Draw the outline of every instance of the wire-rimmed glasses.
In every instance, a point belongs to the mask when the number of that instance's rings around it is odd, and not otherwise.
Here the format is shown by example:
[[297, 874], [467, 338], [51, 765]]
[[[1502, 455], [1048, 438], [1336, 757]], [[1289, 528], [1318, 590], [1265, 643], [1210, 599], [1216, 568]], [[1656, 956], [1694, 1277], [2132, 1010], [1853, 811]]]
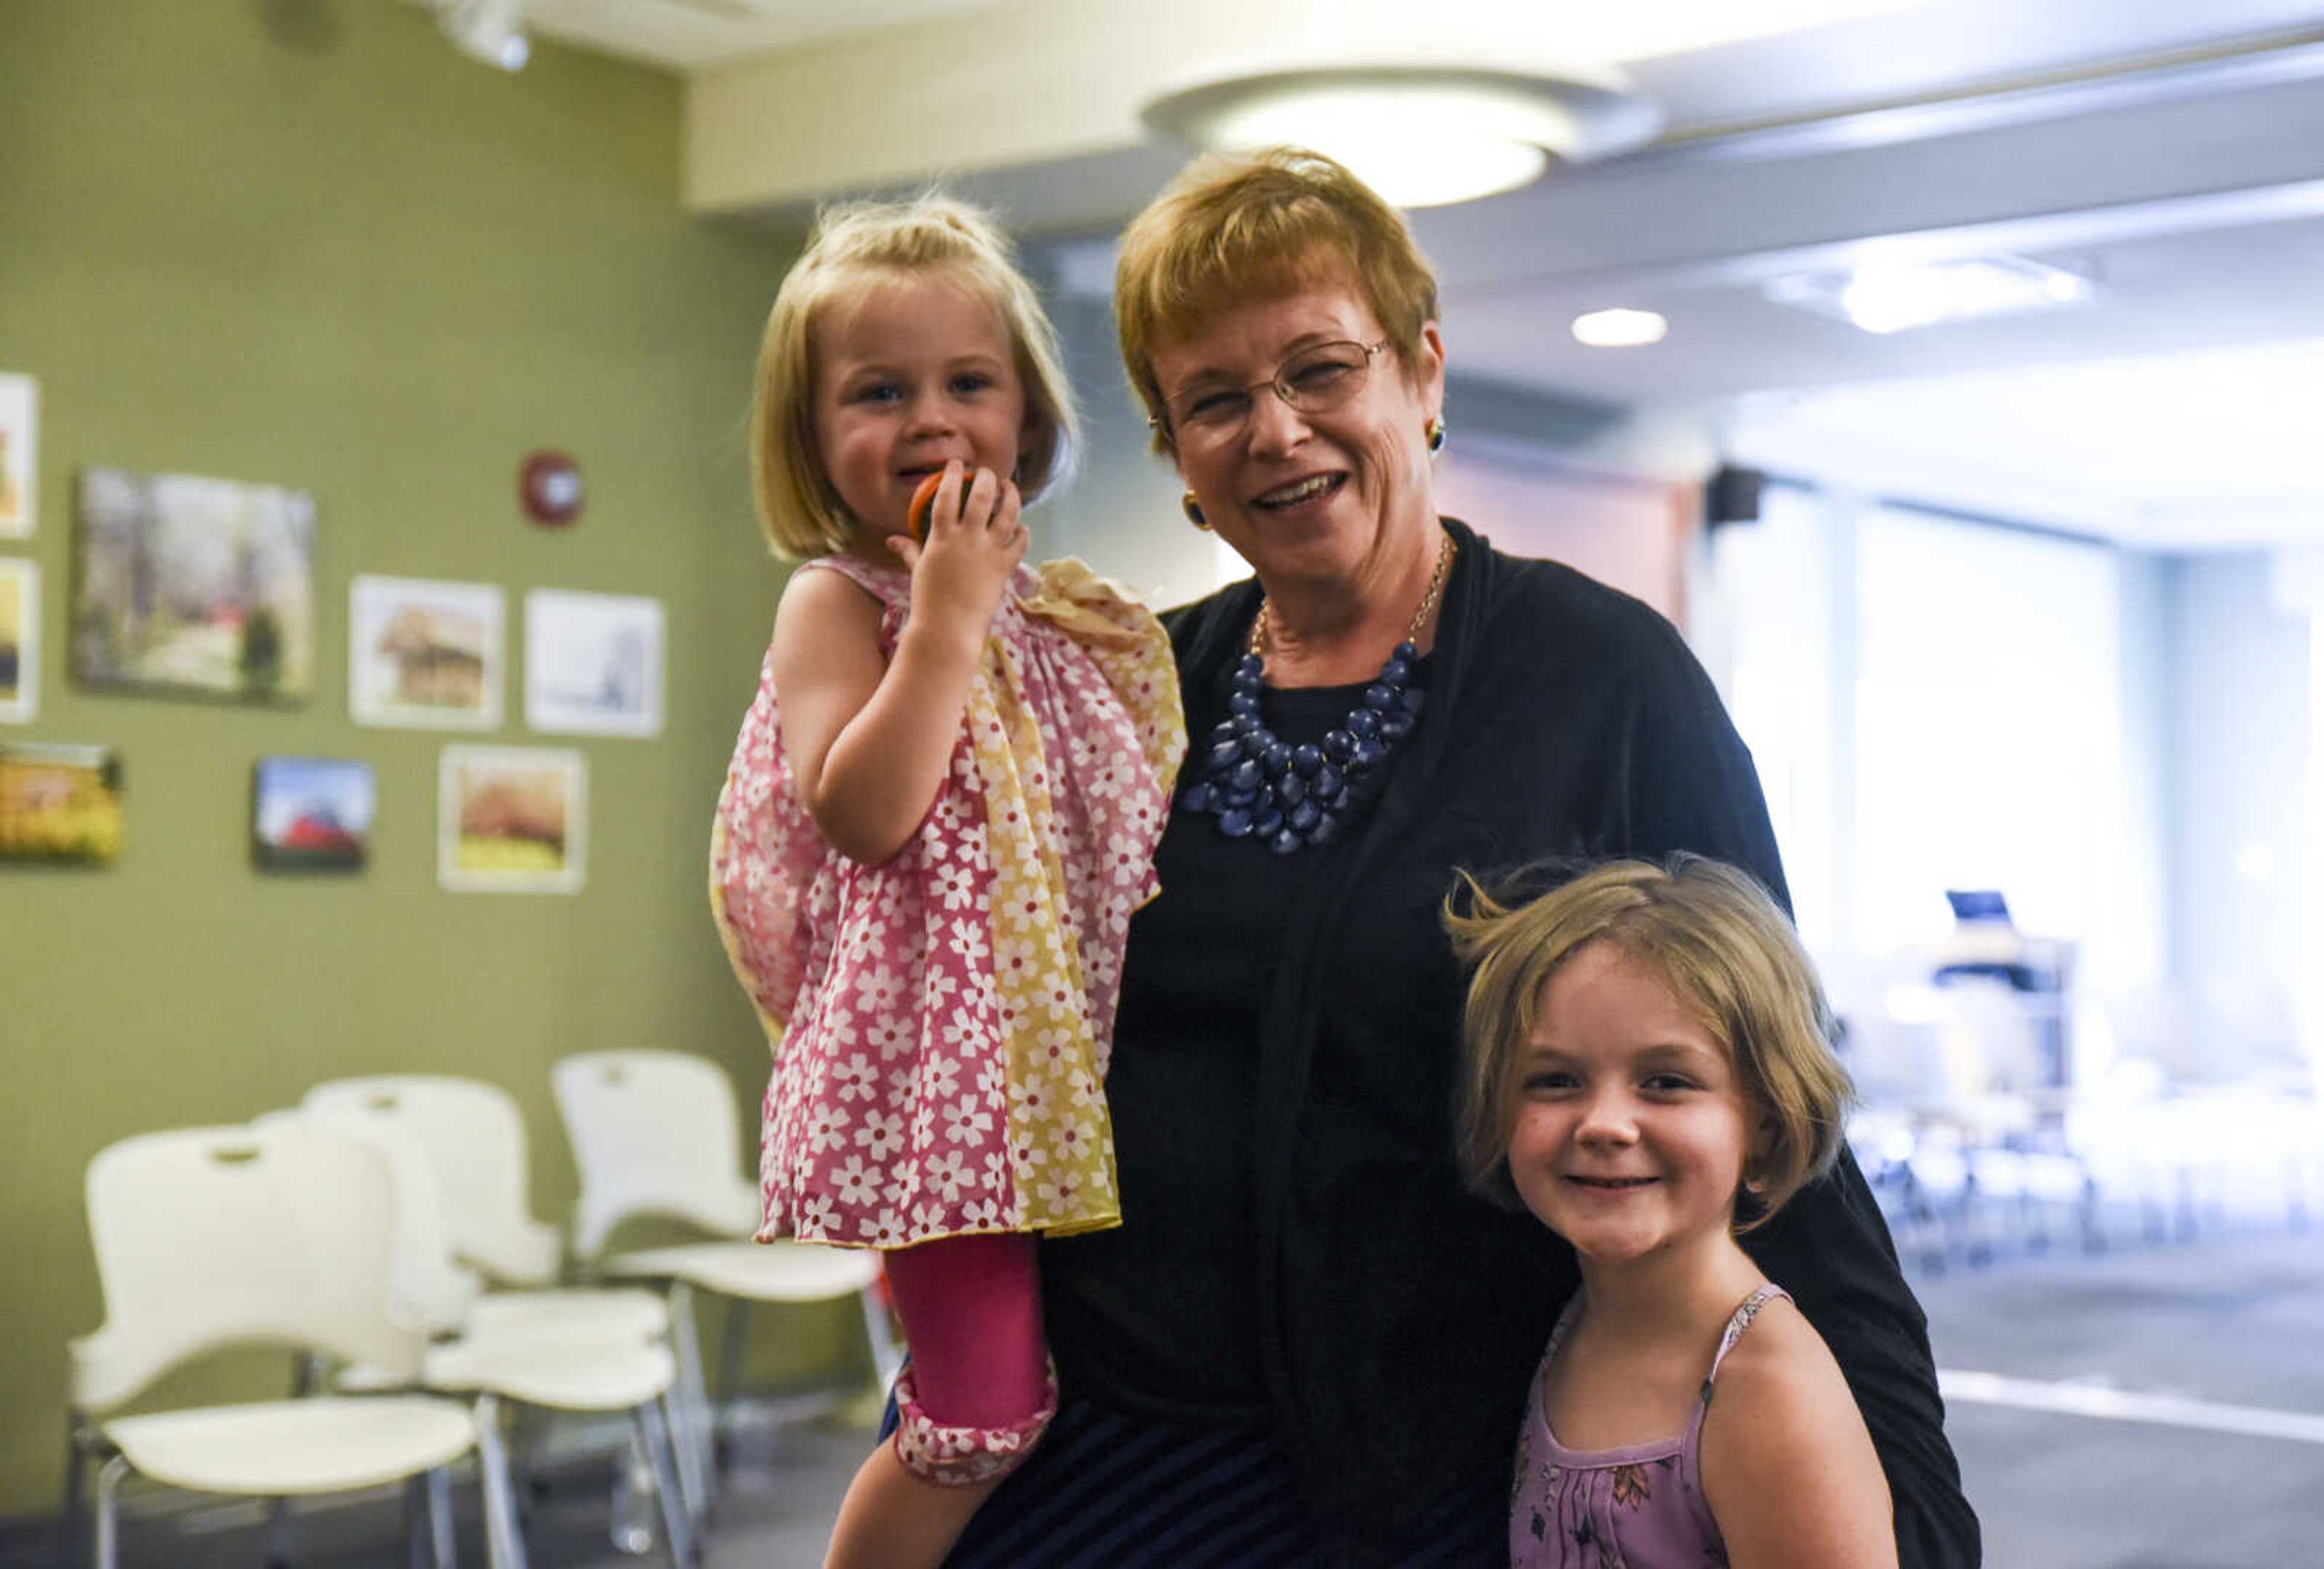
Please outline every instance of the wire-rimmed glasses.
[[1272, 376], [1240, 386], [1200, 381], [1164, 400], [1163, 414], [1148, 420], [1148, 424], [1175, 442], [1220, 446], [1237, 438], [1248, 426], [1260, 389], [1270, 389], [1289, 407], [1304, 414], [1329, 411], [1351, 401], [1366, 385], [1372, 360], [1390, 341], [1385, 337], [1368, 345], [1352, 340], [1337, 340], [1307, 346], [1286, 356]]

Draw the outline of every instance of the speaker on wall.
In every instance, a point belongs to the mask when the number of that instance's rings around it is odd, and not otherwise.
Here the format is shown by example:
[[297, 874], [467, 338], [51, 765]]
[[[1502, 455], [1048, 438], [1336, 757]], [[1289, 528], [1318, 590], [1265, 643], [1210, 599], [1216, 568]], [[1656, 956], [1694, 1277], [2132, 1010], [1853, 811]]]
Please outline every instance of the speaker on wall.
[[1756, 521], [1760, 514], [1761, 494], [1766, 476], [1762, 470], [1724, 464], [1711, 475], [1704, 491], [1706, 522], [1712, 527], [1736, 522]]

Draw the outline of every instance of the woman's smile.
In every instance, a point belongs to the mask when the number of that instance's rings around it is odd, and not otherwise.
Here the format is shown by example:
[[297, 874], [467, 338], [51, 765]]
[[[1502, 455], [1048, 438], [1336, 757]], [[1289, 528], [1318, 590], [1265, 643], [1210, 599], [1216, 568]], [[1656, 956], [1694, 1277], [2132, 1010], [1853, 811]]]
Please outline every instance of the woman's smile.
[[1268, 490], [1254, 499], [1252, 505], [1271, 512], [1286, 512], [1310, 503], [1323, 501], [1334, 494], [1345, 485], [1347, 476], [1344, 473], [1315, 475]]

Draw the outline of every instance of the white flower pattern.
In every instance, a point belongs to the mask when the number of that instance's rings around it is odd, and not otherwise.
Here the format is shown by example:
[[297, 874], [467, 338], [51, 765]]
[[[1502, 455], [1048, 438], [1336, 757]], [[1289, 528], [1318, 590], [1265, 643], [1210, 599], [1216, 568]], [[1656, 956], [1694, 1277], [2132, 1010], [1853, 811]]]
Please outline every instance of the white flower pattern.
[[[991, 1231], [1070, 1232], [1119, 1223], [1111, 1133], [1102, 1089], [1130, 915], [1156, 891], [1150, 861], [1185, 741], [1167, 637], [1150, 614], [1072, 561], [1024, 571], [996, 616], [945, 785], [914, 839], [886, 863], [866, 867], [830, 850], [800, 805], [781, 745], [775, 690], [766, 671], [739, 737], [712, 833], [711, 900], [731, 960], [775, 1043], [761, 1148], [762, 1235], [882, 1248]], [[907, 573], [832, 557], [801, 568], [840, 570], [883, 601], [882, 645], [891, 655], [909, 602]]]

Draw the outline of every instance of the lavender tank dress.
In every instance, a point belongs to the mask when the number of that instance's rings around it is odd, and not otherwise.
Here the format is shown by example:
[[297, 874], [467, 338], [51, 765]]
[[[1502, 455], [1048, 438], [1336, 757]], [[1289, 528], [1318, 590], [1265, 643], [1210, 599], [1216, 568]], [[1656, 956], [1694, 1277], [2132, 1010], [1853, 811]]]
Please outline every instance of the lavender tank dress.
[[1729, 1562], [1723, 1541], [1702, 1491], [1700, 1465], [1701, 1430], [1720, 1363], [1766, 1301], [1788, 1295], [1770, 1283], [1756, 1289], [1730, 1315], [1683, 1434], [1672, 1438], [1608, 1450], [1579, 1451], [1560, 1444], [1547, 1423], [1543, 1398], [1545, 1379], [1582, 1303], [1578, 1292], [1555, 1327], [1531, 1387], [1519, 1443], [1509, 1526], [1509, 1560], [1512, 1569], [1722, 1569]]

